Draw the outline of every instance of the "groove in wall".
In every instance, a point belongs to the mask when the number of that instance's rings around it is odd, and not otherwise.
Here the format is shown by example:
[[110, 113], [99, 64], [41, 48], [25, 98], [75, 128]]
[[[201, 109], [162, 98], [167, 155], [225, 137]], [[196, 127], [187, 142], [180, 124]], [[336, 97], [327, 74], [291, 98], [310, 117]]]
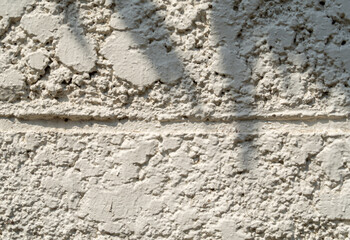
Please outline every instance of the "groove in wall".
[[272, 121], [266, 120], [249, 120], [226, 122], [202, 122], [198, 121], [166, 122], [152, 121], [148, 122], [138, 121], [73, 121], [60, 119], [50, 120], [26, 120], [14, 118], [0, 118], [0, 132], [45, 132], [49, 131], [58, 132], [83, 133], [119, 133], [124, 132], [131, 133], [150, 133], [154, 134], [163, 133], [175, 134], [180, 133], [217, 133], [228, 134], [247, 133], [252, 134], [268, 132], [290, 132], [301, 133], [312, 132], [332, 134], [345, 134], [350, 133], [350, 128], [349, 121], [343, 119], [333, 120], [325, 119], [314, 121], [309, 120], [289, 121], [286, 120], [282, 121], [276, 120]]

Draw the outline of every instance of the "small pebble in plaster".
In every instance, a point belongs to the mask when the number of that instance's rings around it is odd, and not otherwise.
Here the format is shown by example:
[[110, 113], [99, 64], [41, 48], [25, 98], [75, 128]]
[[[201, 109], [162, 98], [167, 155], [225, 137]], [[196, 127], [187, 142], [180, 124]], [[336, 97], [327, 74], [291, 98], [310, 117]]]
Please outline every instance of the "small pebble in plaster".
[[47, 66], [48, 60], [47, 56], [42, 52], [38, 51], [38, 52], [33, 53], [28, 56], [28, 60], [27, 61], [29, 66], [34, 69], [39, 71], [42, 70]]
[[88, 41], [84, 35], [80, 33], [78, 29], [69, 29], [68, 27], [64, 27], [60, 29], [60, 38], [57, 47], [57, 55], [60, 60], [64, 64], [70, 67], [79, 72], [88, 72], [92, 71], [95, 66], [97, 59], [97, 55], [94, 49], [94, 45]]
[[160, 43], [155, 43], [149, 44], [145, 50], [137, 49], [130, 49], [135, 42], [143, 44], [141, 39], [137, 36], [137, 33], [123, 32], [116, 32], [106, 40], [102, 47], [101, 52], [106, 58], [112, 62], [115, 75], [132, 83], [137, 86], [141, 87], [149, 85], [158, 80], [168, 83], [173, 83], [181, 77], [183, 72], [182, 66], [173, 52], [168, 53], [165, 47]]
[[25, 31], [32, 35], [36, 36], [38, 40], [42, 42], [46, 42], [49, 38], [53, 37], [56, 30], [57, 30], [59, 21], [58, 18], [47, 14], [37, 13], [39, 14], [29, 14], [24, 16], [21, 20], [21, 24]]
[[24, 89], [25, 85], [24, 78], [22, 74], [17, 70], [11, 69], [9, 69], [5, 71], [0, 75], [0, 100], [12, 100], [16, 98], [20, 92], [20, 91]]
[[246, 80], [250, 75], [251, 74], [245, 62], [240, 58], [239, 57], [237, 52], [233, 50], [226, 47], [220, 47], [217, 53], [214, 55], [212, 68], [213, 72], [215, 72], [233, 77], [234, 80], [240, 82]]
[[12, 1], [6, 0], [0, 0], [0, 16], [3, 17], [15, 18], [20, 17], [23, 13], [26, 6], [33, 2], [33, 0], [10, 0]]

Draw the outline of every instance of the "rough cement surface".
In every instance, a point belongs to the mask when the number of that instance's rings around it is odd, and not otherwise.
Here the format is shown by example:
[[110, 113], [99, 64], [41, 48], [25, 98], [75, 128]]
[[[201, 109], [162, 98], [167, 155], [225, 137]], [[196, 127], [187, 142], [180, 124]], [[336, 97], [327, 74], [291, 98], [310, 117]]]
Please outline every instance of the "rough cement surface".
[[327, 121], [311, 124], [307, 122], [255, 122], [249, 121], [238, 123], [177, 123], [161, 124], [133, 122], [116, 123], [51, 121], [23, 121], [1, 119], [0, 158], [0, 226], [2, 239], [228, 239], [348, 239], [350, 231], [349, 188], [350, 129], [348, 123]]
[[[299, 110], [299, 114], [309, 116], [334, 114], [347, 115], [349, 104], [349, 55], [350, 51], [349, 34], [349, 2], [344, 0], [328, 1], [265, 1], [261, 0], [247, 1], [234, 0], [166, 1], [120, 1], [106, 0], [84, 1], [48, 1], [2, 0], [0, 14], [1, 18], [0, 31], [1, 35], [0, 68], [18, 70], [23, 77], [22, 93], [13, 97], [2, 97], [0, 111], [3, 116], [36, 116], [43, 117], [58, 116], [113, 119], [177, 120], [186, 118], [203, 119], [231, 119], [241, 115], [266, 115], [276, 111], [280, 116], [289, 116], [291, 111]], [[12, 92], [7, 87], [0, 86], [1, 91]], [[37, 56], [42, 53], [46, 56]]]
[[0, 239], [223, 239], [227, 240], [258, 239], [278, 240], [283, 239], [350, 239], [350, 129], [348, 120], [350, 99], [350, 2], [346, 0], [195, 0], [90, 0], [0, 0]]

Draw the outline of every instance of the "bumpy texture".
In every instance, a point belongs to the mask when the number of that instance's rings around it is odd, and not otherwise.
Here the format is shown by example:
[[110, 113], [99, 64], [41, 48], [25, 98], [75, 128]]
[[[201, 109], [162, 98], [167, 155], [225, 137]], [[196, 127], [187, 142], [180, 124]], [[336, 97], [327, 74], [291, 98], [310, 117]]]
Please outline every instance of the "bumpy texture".
[[276, 239], [350, 239], [350, 130], [348, 123], [350, 100], [350, 1], [345, 0], [113, 0], [0, 0], [0, 239], [222, 239], [227, 240]]
[[[4, 128], [0, 136], [1, 152], [0, 225], [2, 239], [225, 239], [229, 240], [252, 239], [347, 239], [350, 230], [349, 191], [350, 187], [349, 176], [349, 128], [343, 125], [317, 124], [313, 127], [298, 123], [280, 130], [282, 124], [268, 123], [256, 127], [254, 123], [220, 125], [215, 127], [180, 124], [171, 124], [158, 127], [159, 134], [154, 126], [148, 127], [138, 123], [133, 126], [94, 126], [86, 127], [82, 124], [59, 122], [42, 128], [43, 122], [26, 124], [2, 120]], [[140, 125], [144, 129], [144, 133], [135, 133]], [[59, 131], [55, 128], [64, 126], [67, 130]], [[338, 134], [344, 128], [347, 134]], [[121, 131], [124, 127], [131, 131]]]
[[350, 3], [344, 0], [328, 1], [298, 1], [276, 0], [272, 1], [254, 0], [146, 1], [137, 0], [129, 1], [98, 0], [92, 1], [56, 1], [2, 0], [0, 13], [1, 19], [0, 30], [1, 38], [0, 61], [1, 77], [10, 79], [1, 82], [0, 87], [2, 93], [0, 111], [3, 115], [41, 117], [59, 116], [110, 119], [175, 120], [187, 118], [221, 120], [225, 118], [229, 120], [242, 116], [267, 116], [273, 112], [280, 116], [289, 116], [295, 111], [304, 116], [335, 115], [346, 115], [349, 104], [349, 58], [350, 48], [349, 37]]

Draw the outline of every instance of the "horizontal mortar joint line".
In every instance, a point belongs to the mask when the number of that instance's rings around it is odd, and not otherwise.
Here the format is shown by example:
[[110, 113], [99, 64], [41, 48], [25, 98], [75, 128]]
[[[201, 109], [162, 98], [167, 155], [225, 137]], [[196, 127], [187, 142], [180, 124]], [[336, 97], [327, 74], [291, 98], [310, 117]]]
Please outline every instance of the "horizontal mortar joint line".
[[309, 133], [326, 134], [350, 134], [350, 125], [347, 119], [320, 119], [314, 120], [310, 119], [304, 120], [266, 120], [245, 120], [225, 122], [211, 121], [174, 121], [170, 122], [150, 121], [130, 120], [114, 121], [116, 120], [102, 121], [93, 120], [87, 121], [69, 121], [62, 119], [40, 120], [31, 120], [15, 118], [0, 118], [0, 132], [11, 132], [15, 133], [24, 132], [56, 132], [74, 134], [81, 134], [85, 133], [92, 134], [98, 133], [109, 134], [130, 133], [143, 134], [175, 134], [173, 135], [190, 134], [249, 134], [254, 135], [266, 132], [279, 132], [297, 134]]
[[13, 114], [0, 114], [0, 118], [14, 119], [25, 120], [54, 120], [77, 121], [84, 121], [88, 122], [90, 121], [109, 122], [113, 121], [118, 122], [134, 121], [145, 122], [156, 122], [177, 123], [181, 122], [206, 123], [228, 123], [242, 121], [306, 121], [329, 120], [348, 120], [350, 116], [350, 113], [332, 114], [304, 114], [300, 113], [296, 114], [285, 113], [281, 112], [282, 113], [258, 114], [246, 114], [248, 115], [238, 114], [227, 115], [200, 117], [195, 116], [181, 117], [177, 117], [165, 119], [153, 119], [133, 117], [129, 118], [128, 117], [108, 116], [96, 116], [82, 115], [66, 114], [68, 115], [60, 114]]

